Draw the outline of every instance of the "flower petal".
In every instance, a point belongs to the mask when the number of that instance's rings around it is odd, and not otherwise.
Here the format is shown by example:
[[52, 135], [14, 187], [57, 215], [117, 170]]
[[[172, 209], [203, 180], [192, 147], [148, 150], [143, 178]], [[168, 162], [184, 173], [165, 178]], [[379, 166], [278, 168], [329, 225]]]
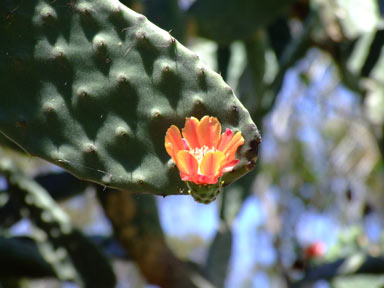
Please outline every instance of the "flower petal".
[[176, 156], [179, 151], [185, 149], [184, 143], [183, 143], [179, 129], [175, 126], [173, 125], [167, 130], [165, 138], [165, 147], [167, 152], [172, 158], [176, 163]]
[[242, 137], [241, 132], [237, 132], [229, 142], [223, 150], [222, 150], [227, 157], [227, 162], [228, 162], [232, 161], [235, 157], [236, 152], [239, 146], [243, 145], [244, 143], [244, 138]]
[[219, 144], [221, 129], [221, 125], [217, 118], [215, 117], [204, 116], [200, 121], [200, 122], [197, 127], [197, 134], [200, 146], [201, 147], [206, 146], [209, 148], [213, 148], [211, 147], [217, 148], [218, 142]]
[[191, 148], [193, 149], [200, 146], [197, 131], [197, 127], [199, 123], [199, 121], [197, 118], [193, 117], [189, 118], [186, 118], [185, 126], [182, 130], [183, 137], [184, 137], [188, 144], [189, 148]]
[[200, 164], [200, 173], [201, 175], [219, 177], [221, 177], [223, 164], [226, 158], [224, 153], [220, 151], [217, 151], [213, 152], [209, 152], [205, 154]]
[[212, 176], [202, 175], [198, 175], [198, 178], [196, 184], [215, 184], [218, 182], [218, 178], [222, 175]]
[[189, 152], [185, 150], [182, 150], [177, 153], [176, 160], [176, 162], [177, 166], [180, 171], [181, 176], [184, 181], [188, 180], [189, 181], [194, 181], [191, 179], [193, 179], [197, 176], [198, 170], [198, 162], [196, 158]]
[[233, 170], [233, 168], [241, 161], [237, 159], [235, 159], [231, 161], [226, 163], [223, 169], [223, 173], [229, 172]]
[[217, 149], [221, 151], [225, 150], [224, 149], [232, 139], [234, 135], [234, 134], [231, 129], [228, 129], [228, 127], [224, 133], [222, 133], [219, 144]]

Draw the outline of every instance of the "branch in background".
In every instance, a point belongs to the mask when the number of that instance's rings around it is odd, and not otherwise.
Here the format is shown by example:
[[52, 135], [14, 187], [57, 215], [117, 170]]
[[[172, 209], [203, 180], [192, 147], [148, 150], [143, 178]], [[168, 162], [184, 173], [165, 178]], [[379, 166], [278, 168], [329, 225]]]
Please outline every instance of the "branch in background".
[[58, 276], [62, 280], [70, 280], [79, 279], [82, 284], [87, 288], [94, 288], [98, 287], [103, 288], [115, 287], [116, 283], [116, 279], [112, 268], [107, 259], [100, 249], [78, 230], [73, 228], [67, 216], [49, 195], [47, 191], [36, 182], [20, 173], [13, 165], [12, 162], [3, 158], [0, 162], [0, 172], [6, 177], [8, 184], [8, 194], [12, 197], [17, 198], [22, 207], [27, 211], [30, 218], [39, 229], [38, 237], [36, 237], [37, 244], [42, 255], [45, 259], [53, 268]]
[[318, 22], [318, 17], [315, 11], [311, 11], [307, 17], [306, 21], [303, 24], [303, 30], [298, 37], [292, 39], [291, 43], [285, 48], [283, 53], [280, 59], [280, 65], [279, 70], [274, 80], [271, 84], [269, 88], [272, 92], [273, 97], [267, 98], [263, 103], [261, 113], [262, 115], [266, 115], [273, 107], [277, 97], [277, 95], [280, 90], [286, 73], [289, 68], [293, 67], [296, 62], [302, 58], [311, 46], [311, 34], [314, 28]]
[[219, 45], [217, 51], [216, 55], [218, 64], [218, 73], [221, 74], [221, 75], [225, 82], [226, 80], [227, 82], [228, 68], [230, 67], [228, 67], [231, 55], [230, 45]]
[[384, 274], [384, 257], [373, 257], [365, 255], [360, 254], [356, 254], [345, 258], [341, 259], [334, 262], [324, 264], [320, 266], [311, 268], [306, 274], [303, 279], [297, 282], [292, 286], [297, 288], [301, 287], [305, 287], [304, 285], [314, 282], [318, 280], [329, 280], [339, 276], [353, 275], [360, 274]]
[[[288, 69], [292, 67], [299, 60], [303, 57], [311, 46], [311, 34], [315, 25], [318, 23], [316, 14], [313, 10], [307, 17], [306, 21], [303, 24], [303, 29], [299, 35], [293, 38], [287, 37], [291, 35], [285, 35], [285, 41], [291, 40], [287, 43], [284, 42], [284, 50], [282, 47], [278, 50], [279, 66], [278, 72], [271, 84], [266, 84], [264, 78], [266, 70], [265, 54], [267, 45], [264, 38], [264, 31], [259, 31], [253, 38], [249, 38], [245, 43], [248, 65], [240, 80], [238, 90], [242, 101], [248, 109], [252, 117], [257, 125], [262, 129], [262, 121], [265, 115], [272, 110], [280, 90], [283, 83], [284, 77]], [[273, 45], [277, 45], [276, 40], [270, 39]], [[268, 32], [272, 33], [273, 29]], [[248, 79], [250, 77], [253, 79]]]
[[266, 58], [265, 60], [267, 46], [266, 35], [262, 29], [251, 38], [247, 39], [244, 43], [246, 49], [247, 61], [247, 65], [240, 79], [238, 88], [242, 101], [249, 111], [258, 126], [262, 129], [262, 115], [260, 115], [260, 111], [262, 99], [268, 95], [266, 88], [265, 78], [266, 68]]
[[0, 279], [4, 279], [24, 277], [36, 278], [45, 277], [57, 277], [51, 265], [44, 260], [33, 240], [19, 237], [15, 238], [8, 238], [0, 237]]
[[80, 194], [84, 192], [87, 186], [92, 184], [89, 182], [80, 180], [67, 172], [63, 171], [58, 173], [51, 173], [35, 176], [34, 180], [45, 189], [47, 190], [51, 197], [57, 201], [64, 200], [76, 195]]
[[[149, 283], [169, 288], [178, 287], [192, 288], [213, 287], [210, 283], [197, 273], [193, 271], [183, 262], [178, 259], [167, 246], [159, 220], [155, 198], [151, 195], [133, 195], [128, 192], [109, 189], [104, 190], [98, 186], [98, 196], [107, 216], [110, 220], [114, 229], [115, 234], [118, 240], [139, 267], [142, 274]], [[179, 222], [174, 225], [179, 225], [183, 223]]]
[[271, 47], [275, 53], [278, 60], [280, 60], [284, 52], [286, 47], [291, 43], [292, 39], [292, 37], [289, 26], [288, 19], [286, 16], [279, 16], [274, 22], [269, 25], [268, 24], [267, 31], [269, 40]]
[[381, 55], [382, 48], [384, 45], [384, 30], [380, 29], [379, 29], [377, 30], [376, 30], [374, 38], [369, 48], [369, 51], [360, 72], [360, 76], [365, 77], [369, 77], [369, 76], [371, 72], [378, 62]]
[[186, 19], [183, 14], [179, 7], [178, 0], [142, 0], [141, 2], [143, 10], [142, 12], [149, 20], [163, 29], [170, 32], [179, 41], [183, 43], [185, 38], [185, 31], [186, 25], [185, 21]]
[[7, 191], [0, 190], [0, 193], [7, 196], [8, 198], [5, 204], [1, 205], [0, 206], [0, 227], [4, 229], [4, 228], [7, 229], [18, 222], [22, 217], [21, 216], [21, 205], [18, 200], [14, 198], [16, 197], [11, 197], [4, 193], [7, 193]]
[[380, 152], [382, 157], [382, 161], [384, 161], [384, 123], [381, 128], [381, 135], [378, 139], [378, 144]]
[[230, 261], [232, 248], [233, 238], [232, 230], [230, 228], [224, 221], [221, 221], [219, 229], [216, 234], [210, 246], [204, 270], [208, 278], [214, 283], [215, 287], [224, 287]]
[[[59, 173], [54, 172], [42, 175], [39, 175], [34, 178], [35, 181], [45, 189], [49, 193], [51, 197], [57, 201], [63, 200], [81, 193], [85, 191], [86, 187], [91, 184], [88, 182], [80, 180], [75, 177], [67, 172], [57, 172]], [[0, 226], [7, 228], [12, 226], [22, 218], [20, 212], [22, 205], [19, 198], [10, 196], [6, 204], [0, 207]]]

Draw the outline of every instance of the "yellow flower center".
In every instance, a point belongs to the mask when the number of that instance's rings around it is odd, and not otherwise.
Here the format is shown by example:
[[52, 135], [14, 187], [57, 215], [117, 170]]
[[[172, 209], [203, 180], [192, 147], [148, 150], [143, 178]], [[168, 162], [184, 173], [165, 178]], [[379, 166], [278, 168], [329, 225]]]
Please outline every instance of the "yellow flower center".
[[197, 147], [193, 149], [190, 149], [189, 152], [194, 155], [197, 160], [198, 160], [199, 164], [205, 155], [209, 152], [214, 152], [217, 150], [213, 147], [209, 148], [208, 146], [204, 145], [204, 146], [199, 148]]

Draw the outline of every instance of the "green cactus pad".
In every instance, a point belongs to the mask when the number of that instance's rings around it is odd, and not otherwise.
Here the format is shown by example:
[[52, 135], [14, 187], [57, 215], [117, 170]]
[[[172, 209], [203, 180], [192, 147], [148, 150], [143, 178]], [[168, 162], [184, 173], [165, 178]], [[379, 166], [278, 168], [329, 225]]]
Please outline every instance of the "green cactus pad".
[[205, 115], [218, 117], [223, 127], [242, 132], [246, 143], [239, 149], [238, 158], [242, 161], [235, 169], [222, 177], [225, 186], [252, 169], [256, 159], [260, 135], [248, 112], [235, 96], [231, 88], [223, 81], [222, 77], [204, 66], [199, 57], [176, 41], [170, 34], [151, 23], [142, 15], [135, 13], [116, 0], [71, 1], [15, 0], [3, 0], [0, 4], [0, 85], [2, 89], [0, 97], [0, 131], [29, 153], [47, 160], [64, 168], [79, 178], [95, 182], [106, 186], [138, 193], [152, 193], [161, 195], [186, 194], [188, 190], [181, 180], [177, 169], [164, 148], [164, 137], [167, 129], [173, 124], [181, 128], [186, 117], [194, 116], [200, 118]]

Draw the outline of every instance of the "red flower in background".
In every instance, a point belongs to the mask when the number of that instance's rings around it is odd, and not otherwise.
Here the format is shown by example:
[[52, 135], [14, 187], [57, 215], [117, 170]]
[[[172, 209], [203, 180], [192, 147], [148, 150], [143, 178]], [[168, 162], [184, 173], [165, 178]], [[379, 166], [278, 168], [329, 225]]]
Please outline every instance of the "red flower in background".
[[197, 184], [216, 184], [223, 173], [231, 171], [239, 161], [235, 156], [237, 149], [245, 142], [240, 132], [234, 133], [229, 128], [221, 135], [221, 125], [216, 117], [204, 116], [200, 121], [194, 117], [186, 118], [185, 126], [182, 130], [182, 137], [179, 129], [173, 125], [167, 130], [165, 138], [165, 146], [166, 150], [176, 164], [180, 172], [181, 179], [184, 181], [190, 181]]
[[326, 245], [322, 242], [314, 242], [314, 243], [310, 245], [305, 248], [305, 257], [309, 259], [320, 257], [325, 255], [326, 249]]

